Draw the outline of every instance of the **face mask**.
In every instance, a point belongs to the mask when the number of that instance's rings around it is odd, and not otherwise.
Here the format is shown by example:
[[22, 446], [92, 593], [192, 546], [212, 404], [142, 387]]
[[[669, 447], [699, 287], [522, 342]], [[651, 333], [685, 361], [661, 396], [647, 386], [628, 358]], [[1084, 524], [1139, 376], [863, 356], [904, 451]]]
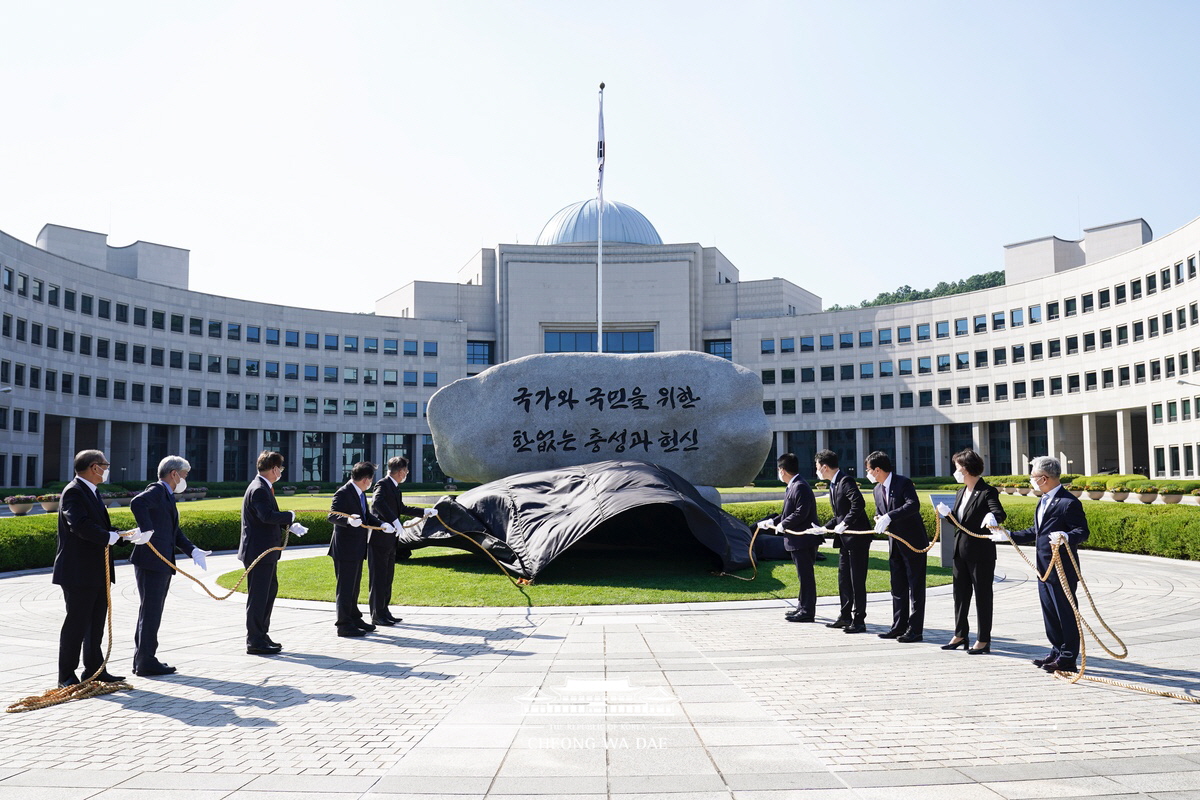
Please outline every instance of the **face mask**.
[[185, 492], [187, 487], [187, 483], [186, 479], [181, 478], [176, 486], [173, 490], [175, 494], [179, 494]]
[[871, 484], [877, 484], [878, 480], [872, 472], [867, 472], [867, 476]]
[[965, 477], [961, 470], [956, 470], [953, 474], [955, 481], [960, 484], [965, 483]]
[[109, 479], [110, 470], [106, 468], [103, 473], [101, 479], [101, 483], [107, 483]]

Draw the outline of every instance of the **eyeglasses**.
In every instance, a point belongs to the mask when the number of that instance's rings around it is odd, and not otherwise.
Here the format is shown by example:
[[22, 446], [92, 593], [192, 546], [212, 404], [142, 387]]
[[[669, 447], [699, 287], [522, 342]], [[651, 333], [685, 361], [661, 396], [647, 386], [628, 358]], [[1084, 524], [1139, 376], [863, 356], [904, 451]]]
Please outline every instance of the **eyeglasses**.
[[102, 468], [106, 468], [110, 466], [111, 466], [109, 462], [98, 462], [93, 465]]

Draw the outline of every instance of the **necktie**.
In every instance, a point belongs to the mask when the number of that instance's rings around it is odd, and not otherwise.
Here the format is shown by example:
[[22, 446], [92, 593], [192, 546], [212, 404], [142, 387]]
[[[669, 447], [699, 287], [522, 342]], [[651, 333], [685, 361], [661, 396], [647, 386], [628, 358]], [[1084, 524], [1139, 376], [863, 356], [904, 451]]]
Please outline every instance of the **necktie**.
[[362, 509], [362, 517], [365, 522], [367, 512], [367, 508], [365, 499], [365, 495], [361, 492], [359, 492], [360, 505]]
[[1049, 494], [1046, 494], [1040, 499], [1036, 514], [1037, 519], [1036, 520], [1038, 528], [1040, 529], [1046, 508], [1047, 508], [1049, 499]]

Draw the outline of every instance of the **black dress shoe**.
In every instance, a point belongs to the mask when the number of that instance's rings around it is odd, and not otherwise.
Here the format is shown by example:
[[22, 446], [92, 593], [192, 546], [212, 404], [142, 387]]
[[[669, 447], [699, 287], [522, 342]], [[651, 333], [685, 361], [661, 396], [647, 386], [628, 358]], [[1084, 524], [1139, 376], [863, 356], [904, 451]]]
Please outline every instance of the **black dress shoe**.
[[393, 616], [388, 617], [393, 624], [397, 624], [402, 622], [402, 618], [397, 617]]
[[177, 668], [166, 664], [158, 664], [144, 668], [134, 668], [134, 674], [142, 677], [167, 675], [177, 673]]
[[882, 639], [894, 639], [900, 637], [903, 633], [903, 631], [898, 629], [892, 629], [882, 633], [878, 634], [878, 637]]
[[1061, 658], [1047, 662], [1042, 665], [1042, 669], [1050, 673], [1054, 673], [1059, 671], [1072, 673], [1077, 671], [1076, 663], [1074, 659], [1066, 659]]
[[65, 688], [69, 686], [78, 685], [80, 680], [74, 675], [72, 675], [68, 678], [59, 680], [57, 687], [60, 688]]
[[366, 631], [357, 627], [355, 628], [348, 628], [338, 629], [337, 634], [340, 637], [353, 638], [366, 636]]
[[267, 646], [281, 649], [281, 645], [277, 642], [272, 639], [268, 636], [264, 636], [264, 641]]
[[786, 617], [787, 621], [798, 623], [811, 623], [815, 622], [815, 616], [805, 615], [793, 615]]
[[831, 622], [826, 624], [826, 627], [831, 628], [846, 628], [851, 625], [851, 621], [849, 620], [839, 618]]
[[373, 624], [377, 626], [381, 625], [384, 626], [392, 626], [396, 623], [390, 619], [386, 619], [378, 617], [372, 618]]
[[376, 626], [361, 619], [354, 622], [355, 626], [360, 630], [365, 632], [374, 631], [376, 628]]
[[247, 654], [264, 655], [271, 655], [279, 653], [282, 649], [280, 645], [276, 644], [271, 644], [263, 643], [256, 645], [248, 645], [246, 649]]
[[974, 648], [970, 648], [967, 650], [968, 654], [976, 655], [981, 654], [990, 654], [990, 641], [981, 647]]
[[923, 636], [921, 633], [907, 632], [902, 635], [898, 636], [896, 640], [902, 643], [914, 643], [923, 641]]
[[1048, 654], [1039, 659], [1033, 659], [1032, 664], [1036, 667], [1042, 668], [1046, 664], [1051, 662], [1057, 660], [1057, 655], [1052, 653], [1053, 654]]
[[99, 682], [112, 683], [120, 682], [125, 680], [125, 676], [117, 676], [110, 674], [105, 670], [96, 676], [95, 680]]
[[863, 633], [867, 631], [867, 629], [864, 623], [852, 623], [843, 628], [843, 633], [849, 634], [856, 633]]
[[967, 641], [965, 637], [941, 646], [940, 649], [945, 650], [954, 650], [966, 645]]

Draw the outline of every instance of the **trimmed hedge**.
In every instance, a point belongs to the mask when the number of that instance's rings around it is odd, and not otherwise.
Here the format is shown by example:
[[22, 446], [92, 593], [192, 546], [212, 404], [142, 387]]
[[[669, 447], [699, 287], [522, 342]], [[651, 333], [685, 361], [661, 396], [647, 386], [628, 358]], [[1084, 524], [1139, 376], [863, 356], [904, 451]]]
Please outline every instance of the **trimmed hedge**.
[[[0, 572], [45, 567], [53, 565], [57, 544], [57, 514], [41, 514], [32, 516], [11, 518], [0, 521]], [[208, 550], [236, 550], [240, 539], [240, 511], [189, 511], [181, 509], [180, 519], [183, 532], [195, 545]], [[291, 536], [288, 543], [319, 544], [329, 543], [332, 534], [332, 526], [324, 513], [299, 513], [296, 519], [310, 530], [301, 540]], [[132, 513], [127, 510], [110, 509], [110, 520], [119, 529], [132, 528], [135, 524]], [[129, 547], [118, 546], [114, 556], [119, 560], [128, 559]]]

